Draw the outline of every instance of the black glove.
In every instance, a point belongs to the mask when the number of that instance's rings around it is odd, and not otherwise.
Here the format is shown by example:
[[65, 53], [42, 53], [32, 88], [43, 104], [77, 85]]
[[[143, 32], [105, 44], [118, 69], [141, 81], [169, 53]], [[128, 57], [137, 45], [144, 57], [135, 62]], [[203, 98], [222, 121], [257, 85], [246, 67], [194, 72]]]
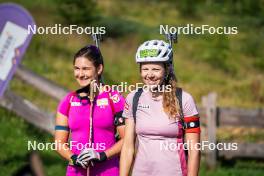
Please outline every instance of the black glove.
[[85, 169], [87, 169], [87, 168], [89, 164], [88, 162], [79, 160], [78, 157], [78, 155], [75, 155], [75, 154], [71, 156], [70, 164], [76, 166], [81, 167]]
[[86, 149], [82, 150], [80, 154], [78, 156], [78, 160], [80, 160], [82, 162], [102, 162], [106, 160], [107, 160], [107, 156], [106, 156], [105, 152], [98, 152], [91, 148]]

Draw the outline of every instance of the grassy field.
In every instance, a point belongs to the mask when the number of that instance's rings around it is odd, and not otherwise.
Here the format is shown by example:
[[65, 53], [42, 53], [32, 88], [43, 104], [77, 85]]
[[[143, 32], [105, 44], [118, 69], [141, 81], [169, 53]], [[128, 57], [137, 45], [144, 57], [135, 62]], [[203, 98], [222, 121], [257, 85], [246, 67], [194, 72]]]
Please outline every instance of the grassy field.
[[[190, 24], [198, 25], [207, 24], [214, 26], [237, 26], [240, 34], [227, 36], [221, 35], [180, 35], [174, 51], [175, 68], [180, 85], [194, 96], [199, 105], [201, 101], [201, 97], [213, 91], [218, 93], [217, 103], [221, 106], [228, 106], [250, 108], [263, 107], [264, 101], [264, 48], [263, 18], [257, 15], [247, 15], [231, 14], [228, 10], [229, 6], [223, 6], [217, 3], [199, 5], [192, 16], [186, 16], [179, 6], [171, 1], [123, 1], [119, 0], [111, 1], [98, 0], [98, 11], [101, 19], [98, 23], [109, 27], [109, 33], [102, 43], [101, 48], [105, 63], [104, 77], [107, 83], [114, 84], [126, 81], [131, 85], [139, 81], [138, 67], [133, 59], [138, 45], [145, 40], [154, 38], [165, 39], [159, 32], [159, 24], [167, 24], [172, 26]], [[22, 65], [68, 89], [73, 90], [77, 88], [72, 72], [72, 58], [75, 52], [83, 46], [92, 42], [90, 36], [84, 35], [35, 35], [24, 57]], [[2, 126], [0, 130], [0, 153], [1, 170], [0, 175], [10, 175], [20, 167], [26, 164], [26, 157], [28, 153], [27, 146], [27, 140], [36, 140], [40, 142], [52, 142], [52, 137], [28, 124], [15, 115], [0, 108], [0, 119]], [[62, 23], [62, 19], [57, 10], [58, 2], [50, 0], [38, 0], [34, 1], [26, 0], [14, 0], [30, 11], [39, 26], [51, 26], [57, 23]], [[221, 162], [215, 171], [208, 171], [202, 163], [201, 175], [231, 175], [262, 175], [264, 168], [264, 162], [239, 160], [234, 162]], [[35, 89], [26, 85], [15, 77], [10, 83], [9, 89], [26, 98], [46, 110], [55, 112], [58, 102], [42, 94]], [[225, 140], [230, 140], [258, 142], [264, 141], [263, 130], [240, 128], [235, 130], [225, 129], [218, 132], [218, 138]], [[40, 151], [47, 175], [64, 175], [66, 163], [54, 151]]]

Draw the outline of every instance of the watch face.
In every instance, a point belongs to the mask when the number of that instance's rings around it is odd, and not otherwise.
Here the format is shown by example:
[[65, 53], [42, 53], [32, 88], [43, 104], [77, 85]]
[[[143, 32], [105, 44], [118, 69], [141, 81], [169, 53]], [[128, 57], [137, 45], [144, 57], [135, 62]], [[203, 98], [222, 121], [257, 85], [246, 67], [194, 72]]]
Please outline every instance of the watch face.
[[74, 165], [75, 162], [77, 158], [77, 155], [72, 155], [69, 162], [69, 165]]
[[190, 127], [194, 127], [195, 125], [194, 121], [193, 123], [192, 121], [190, 124]]
[[123, 118], [121, 116], [119, 119], [119, 123], [123, 123]]
[[69, 165], [74, 165], [73, 162], [72, 158], [71, 160], [70, 158]]

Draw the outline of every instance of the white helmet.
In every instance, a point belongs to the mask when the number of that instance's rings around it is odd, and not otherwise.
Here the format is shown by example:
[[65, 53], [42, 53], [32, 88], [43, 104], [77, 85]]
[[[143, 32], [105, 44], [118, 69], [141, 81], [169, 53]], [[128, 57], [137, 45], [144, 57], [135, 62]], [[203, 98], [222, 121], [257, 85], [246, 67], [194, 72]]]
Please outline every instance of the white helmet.
[[151, 41], [147, 41], [140, 45], [138, 49], [137, 50], [136, 57], [136, 61], [137, 63], [148, 62], [171, 62], [173, 57], [172, 47], [167, 43], [161, 40], [149, 40]]

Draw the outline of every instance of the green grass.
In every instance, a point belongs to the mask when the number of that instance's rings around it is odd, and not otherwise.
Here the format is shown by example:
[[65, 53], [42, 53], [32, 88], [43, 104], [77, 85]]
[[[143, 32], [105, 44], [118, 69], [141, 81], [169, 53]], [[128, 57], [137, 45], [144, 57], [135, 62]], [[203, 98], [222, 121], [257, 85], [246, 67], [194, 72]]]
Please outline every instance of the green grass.
[[[17, 171], [20, 168], [28, 164], [27, 156], [32, 150], [28, 150], [28, 141], [40, 143], [47, 143], [53, 141], [53, 137], [29, 124], [14, 114], [7, 111], [0, 107], [0, 115], [1, 113], [0, 122], [2, 125], [0, 132], [1, 136], [0, 141], [0, 147], [1, 153], [0, 157], [1, 169], [0, 175], [3, 176], [11, 175]], [[42, 151], [38, 151], [43, 162], [45, 173], [50, 176], [55, 175], [65, 175], [65, 170], [66, 162], [61, 159], [58, 154], [54, 151], [48, 150], [44, 150]]]
[[252, 176], [250, 175], [258, 176], [262, 176], [264, 171], [264, 166], [263, 162], [260, 162], [256, 160], [233, 160], [231, 161], [222, 161], [218, 162], [218, 164], [215, 170], [207, 170], [209, 169], [205, 167], [205, 163], [203, 162], [202, 162], [199, 175], [204, 176], [238, 176], [236, 175], [243, 176]]

